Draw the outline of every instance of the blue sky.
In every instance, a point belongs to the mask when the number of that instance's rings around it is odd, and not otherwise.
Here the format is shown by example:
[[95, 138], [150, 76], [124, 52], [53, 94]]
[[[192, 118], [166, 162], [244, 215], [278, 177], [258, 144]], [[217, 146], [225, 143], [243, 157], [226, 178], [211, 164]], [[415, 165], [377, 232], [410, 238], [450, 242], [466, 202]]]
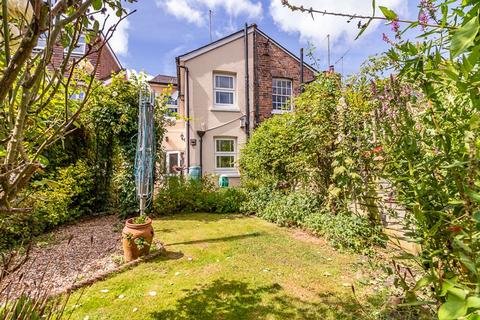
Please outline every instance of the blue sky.
[[[315, 55], [319, 62], [321, 69], [327, 69], [327, 44], [326, 35], [331, 34], [331, 59], [332, 65], [348, 50], [343, 60], [343, 71], [345, 75], [358, 71], [362, 62], [370, 55], [385, 51], [389, 46], [381, 39], [384, 32], [393, 38], [394, 36], [389, 27], [381, 23], [374, 25], [358, 40], [354, 41], [357, 31], [356, 22], [347, 23], [346, 19], [316, 15], [314, 21], [308, 14], [294, 13], [281, 6], [281, 0], [141, 0], [136, 3], [128, 5], [128, 9], [137, 10], [120, 28], [112, 41], [112, 45], [125, 68], [146, 72], [151, 75], [162, 74], [175, 75], [175, 57], [205, 44], [209, 42], [208, 13], [210, 8], [213, 12], [212, 27], [214, 40], [243, 28], [245, 23], [255, 23], [265, 32], [294, 53], [298, 54], [300, 47], [306, 48], [310, 42], [317, 48]], [[290, 2], [324, 10], [362, 14], [370, 14], [372, 9], [370, 0], [294, 0]], [[417, 0], [376, 0], [377, 5], [385, 5], [394, 9], [403, 18], [411, 18], [416, 15]], [[335, 66], [337, 71], [342, 72], [341, 60]]]

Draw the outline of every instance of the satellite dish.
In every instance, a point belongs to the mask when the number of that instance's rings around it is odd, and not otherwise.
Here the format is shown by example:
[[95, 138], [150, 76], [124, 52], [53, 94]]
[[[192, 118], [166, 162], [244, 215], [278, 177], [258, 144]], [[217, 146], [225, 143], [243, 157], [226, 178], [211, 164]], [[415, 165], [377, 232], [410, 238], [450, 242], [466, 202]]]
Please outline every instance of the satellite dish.
[[171, 97], [173, 100], [177, 100], [179, 95], [179, 93], [180, 92], [176, 91], [171, 95]]

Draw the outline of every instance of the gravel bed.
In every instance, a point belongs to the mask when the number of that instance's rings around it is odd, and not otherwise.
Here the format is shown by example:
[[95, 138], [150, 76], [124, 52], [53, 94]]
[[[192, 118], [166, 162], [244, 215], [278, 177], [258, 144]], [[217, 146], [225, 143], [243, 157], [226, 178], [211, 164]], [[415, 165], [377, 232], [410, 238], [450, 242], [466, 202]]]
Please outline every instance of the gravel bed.
[[4, 281], [4, 287], [8, 286], [2, 294], [2, 298], [19, 296], [23, 291], [31, 294], [39, 290], [47, 291], [51, 294], [62, 291], [79, 281], [90, 278], [107, 271], [115, 269], [122, 260], [121, 231], [123, 224], [116, 216], [102, 216], [86, 219], [75, 224], [60, 227], [51, 232], [40, 237], [32, 248], [28, 259], [24, 265]]

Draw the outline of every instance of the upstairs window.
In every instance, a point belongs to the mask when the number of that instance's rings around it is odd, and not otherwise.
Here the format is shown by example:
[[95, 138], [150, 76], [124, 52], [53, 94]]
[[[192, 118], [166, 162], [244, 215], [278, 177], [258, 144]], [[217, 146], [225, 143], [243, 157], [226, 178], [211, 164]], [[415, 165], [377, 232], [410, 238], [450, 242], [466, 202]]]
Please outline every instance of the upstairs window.
[[235, 102], [235, 77], [230, 75], [214, 74], [214, 101], [215, 105], [222, 106], [233, 106]]
[[170, 116], [174, 115], [178, 113], [178, 103], [177, 99], [175, 99], [171, 96], [170, 96], [167, 101], [166, 106], [167, 104], [168, 115]]
[[236, 140], [233, 138], [215, 138], [215, 169], [234, 169], [236, 157]]
[[48, 34], [46, 33], [44, 33], [40, 35], [38, 39], [37, 44], [34, 48], [34, 51], [41, 51], [46, 47], [48, 38]]
[[[72, 49], [71, 55], [73, 55], [80, 56], [85, 54], [86, 50], [86, 39], [84, 35], [81, 35], [78, 39], [78, 41], [76, 47]], [[70, 48], [66, 48], [65, 47], [64, 52], [68, 52]]]
[[292, 107], [291, 105], [292, 89], [292, 81], [288, 79], [274, 78], [272, 84], [272, 106], [274, 111], [290, 111]]

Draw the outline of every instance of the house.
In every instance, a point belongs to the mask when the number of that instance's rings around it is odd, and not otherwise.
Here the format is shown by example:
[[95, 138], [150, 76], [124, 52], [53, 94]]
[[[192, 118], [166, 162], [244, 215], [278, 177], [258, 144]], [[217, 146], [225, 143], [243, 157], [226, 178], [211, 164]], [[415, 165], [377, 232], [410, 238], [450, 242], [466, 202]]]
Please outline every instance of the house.
[[[73, 60], [81, 58], [85, 55], [91, 69], [98, 64], [95, 74], [97, 80], [105, 81], [109, 79], [113, 73], [117, 73], [123, 70], [122, 65], [109, 44], [103, 36], [104, 35], [99, 35], [95, 41], [87, 44], [85, 36], [81, 35], [78, 40], [77, 45], [72, 51], [69, 59]], [[55, 45], [48, 69], [59, 69], [62, 64], [66, 50], [61, 44]], [[40, 37], [34, 50], [34, 52], [39, 52], [45, 48], [47, 39], [45, 35]]]
[[165, 169], [166, 173], [170, 175], [178, 175], [182, 171], [178, 169], [185, 165], [184, 159], [186, 142], [185, 141], [185, 130], [184, 109], [179, 107], [178, 99], [177, 76], [157, 75], [148, 82], [152, 90], [159, 96], [163, 95], [170, 96], [167, 102], [168, 114], [167, 121], [168, 119], [167, 132], [162, 143], [163, 148], [166, 152], [165, 160], [166, 164]]
[[[262, 31], [255, 25], [249, 25], [244, 29], [177, 57], [176, 62], [177, 68], [178, 110], [186, 118], [182, 124], [184, 135], [177, 139], [178, 133], [168, 130], [165, 138], [168, 144], [178, 146], [179, 157], [184, 159], [183, 167], [200, 166], [202, 175], [227, 175], [232, 185], [238, 184], [240, 175], [237, 164], [240, 149], [244, 146], [255, 127], [262, 121], [274, 115], [289, 112], [294, 108], [290, 99], [301, 92], [302, 84], [313, 80], [317, 71]], [[173, 151], [167, 147], [167, 153]]]

